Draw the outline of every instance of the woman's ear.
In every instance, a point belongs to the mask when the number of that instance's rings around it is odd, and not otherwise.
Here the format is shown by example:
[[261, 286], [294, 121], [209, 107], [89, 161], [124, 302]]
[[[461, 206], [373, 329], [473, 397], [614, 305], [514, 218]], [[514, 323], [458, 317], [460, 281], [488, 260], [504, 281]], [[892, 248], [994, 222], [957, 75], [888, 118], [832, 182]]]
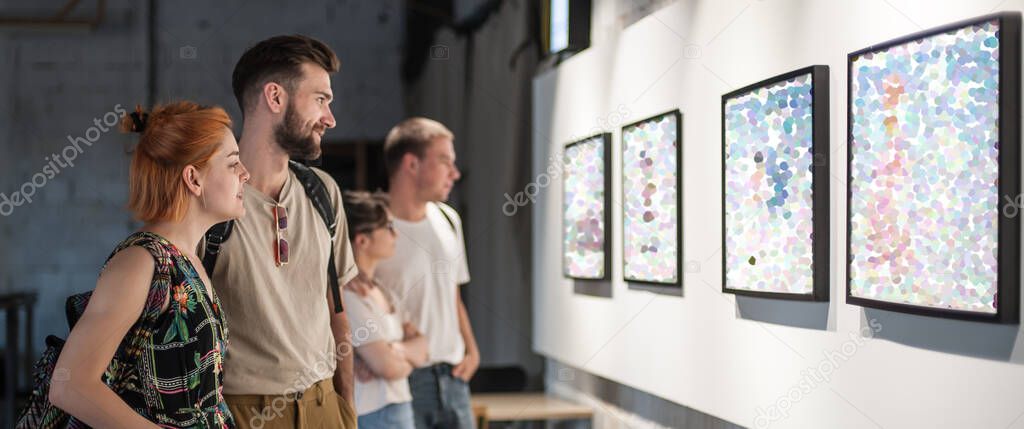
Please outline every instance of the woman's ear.
[[189, 192], [198, 197], [202, 195], [202, 179], [199, 170], [192, 165], [187, 165], [182, 171], [182, 177]]
[[365, 234], [359, 233], [355, 235], [352, 241], [353, 247], [360, 249], [364, 248], [368, 243], [368, 238]]

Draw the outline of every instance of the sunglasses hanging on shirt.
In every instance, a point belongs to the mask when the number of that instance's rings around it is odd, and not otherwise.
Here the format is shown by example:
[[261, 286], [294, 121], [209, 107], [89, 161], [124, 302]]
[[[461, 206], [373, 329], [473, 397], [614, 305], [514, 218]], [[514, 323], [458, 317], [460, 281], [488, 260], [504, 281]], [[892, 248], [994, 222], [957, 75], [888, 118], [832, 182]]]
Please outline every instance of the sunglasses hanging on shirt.
[[284, 236], [284, 232], [287, 228], [288, 224], [287, 219], [287, 212], [285, 207], [280, 205], [275, 205], [273, 210], [274, 214], [276, 236], [275, 249], [275, 264], [279, 267], [288, 263], [289, 258], [288, 243]]

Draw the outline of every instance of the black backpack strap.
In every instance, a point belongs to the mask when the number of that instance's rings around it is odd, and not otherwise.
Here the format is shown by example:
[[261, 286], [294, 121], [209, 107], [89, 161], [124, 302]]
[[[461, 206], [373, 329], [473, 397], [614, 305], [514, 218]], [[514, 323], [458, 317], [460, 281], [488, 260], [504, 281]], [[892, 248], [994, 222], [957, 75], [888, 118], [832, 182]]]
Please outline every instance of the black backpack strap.
[[233, 219], [228, 221], [216, 224], [209, 229], [205, 235], [206, 245], [202, 262], [207, 274], [212, 277], [221, 245], [229, 238], [233, 230]]
[[289, 167], [296, 175], [303, 187], [307, 196], [311, 201], [327, 227], [331, 240], [328, 268], [328, 279], [334, 303], [334, 309], [336, 313], [342, 313], [343, 309], [334, 252], [337, 226], [335, 212], [325, 185], [319, 176], [310, 167], [295, 161], [289, 161]]
[[445, 208], [443, 203], [435, 202], [434, 203], [438, 208], [450, 226], [453, 232], [457, 235], [458, 233], [457, 229], [453, 220]]

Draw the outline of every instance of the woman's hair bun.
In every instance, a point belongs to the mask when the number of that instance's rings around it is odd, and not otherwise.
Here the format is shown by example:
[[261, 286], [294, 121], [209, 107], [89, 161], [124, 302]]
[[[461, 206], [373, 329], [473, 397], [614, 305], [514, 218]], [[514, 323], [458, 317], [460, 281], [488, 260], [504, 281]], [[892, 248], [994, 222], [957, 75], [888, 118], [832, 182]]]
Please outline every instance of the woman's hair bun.
[[146, 128], [150, 114], [142, 109], [141, 105], [137, 105], [134, 112], [126, 115], [123, 119], [120, 127], [122, 131], [126, 132], [143, 133]]

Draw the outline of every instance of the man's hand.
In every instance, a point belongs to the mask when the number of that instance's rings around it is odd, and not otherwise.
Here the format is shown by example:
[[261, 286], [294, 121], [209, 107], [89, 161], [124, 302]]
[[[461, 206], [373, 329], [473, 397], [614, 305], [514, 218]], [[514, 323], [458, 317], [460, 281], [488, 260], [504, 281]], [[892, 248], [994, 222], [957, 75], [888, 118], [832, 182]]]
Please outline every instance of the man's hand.
[[354, 365], [354, 371], [356, 379], [361, 382], [366, 383], [371, 381], [377, 378], [368, 365], [356, 354]]
[[463, 361], [453, 368], [452, 375], [468, 383], [479, 367], [480, 359], [479, 352], [474, 349], [468, 351], [463, 360]]
[[463, 361], [456, 366], [452, 371], [453, 376], [468, 382], [478, 369], [480, 361], [480, 354], [464, 303], [462, 301], [461, 294], [456, 294], [456, 301], [460, 333], [462, 335], [466, 348], [466, 354]]

